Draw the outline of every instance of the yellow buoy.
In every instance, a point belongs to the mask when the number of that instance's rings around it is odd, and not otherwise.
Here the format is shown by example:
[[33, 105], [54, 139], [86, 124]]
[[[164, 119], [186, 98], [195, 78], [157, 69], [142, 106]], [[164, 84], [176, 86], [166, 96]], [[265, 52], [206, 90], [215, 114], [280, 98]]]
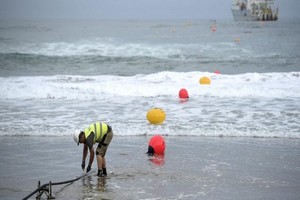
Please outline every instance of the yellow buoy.
[[152, 124], [160, 124], [165, 120], [166, 116], [165, 112], [162, 109], [158, 108], [153, 108], [155, 109], [151, 109], [148, 111], [146, 116], [148, 121]]
[[236, 38], [235, 39], [234, 41], [237, 43], [240, 43], [240, 38], [238, 37]]
[[202, 84], [210, 84], [211, 82], [210, 78], [206, 77], [202, 77], [201, 79], [200, 77], [199, 83]]

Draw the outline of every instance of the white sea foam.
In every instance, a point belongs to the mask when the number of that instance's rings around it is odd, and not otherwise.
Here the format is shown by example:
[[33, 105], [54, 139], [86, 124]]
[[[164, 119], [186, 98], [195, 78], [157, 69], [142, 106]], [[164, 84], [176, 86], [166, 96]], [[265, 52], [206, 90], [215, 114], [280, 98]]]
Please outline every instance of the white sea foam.
[[[165, 72], [145, 75], [141, 74], [133, 76], [113, 76], [109, 75], [95, 76], [78, 76], [20, 77], [1, 77], [0, 91], [1, 111], [0, 115], [1, 119], [0, 135], [12, 134], [17, 135], [71, 135], [74, 130], [83, 127], [96, 120], [105, 121], [113, 125], [115, 134], [121, 136], [157, 134], [167, 135], [216, 136], [277, 137], [300, 138], [299, 116], [300, 82], [299, 72], [287, 73], [269, 73], [263, 74], [251, 73], [236, 75], [226, 75], [203, 72]], [[151, 126], [146, 119], [146, 114], [148, 110], [155, 107], [159, 107], [165, 110], [167, 117], [162, 126]], [[178, 93], [181, 88], [187, 88], [190, 98], [187, 102], [178, 98]], [[199, 79], [204, 76], [211, 77], [211, 85], [199, 85]], [[11, 126], [15, 126], [13, 133], [9, 132]]]
[[145, 56], [161, 58], [166, 58], [175, 54], [179, 54], [183, 45], [151, 45], [140, 43], [125, 43], [121, 44], [113, 42], [97, 41], [82, 41], [75, 43], [58, 42], [54, 43], [49, 43], [37, 44], [31, 43], [20, 47], [18, 46], [14, 48], [6, 49], [1, 49], [2, 53], [14, 53], [16, 52], [24, 54], [29, 54], [49, 56], [96, 56], [119, 57], [126, 57]]
[[[62, 75], [54, 76], [22, 77], [0, 77], [0, 99], [39, 99], [46, 98], [69, 99], [100, 99], [104, 97], [120, 96], [145, 97], [170, 96], [177, 96], [180, 88], [187, 88], [191, 98], [196, 98], [200, 96], [233, 97], [255, 97], [278, 98], [300, 97], [300, 76], [299, 72], [283, 73], [268, 73], [264, 74], [252, 73], [237, 75], [220, 75], [204, 72], [162, 72], [153, 74], [129, 76], [130, 77], [105, 75], [97, 76], [72, 76]], [[199, 79], [204, 76], [210, 77], [211, 81], [211, 85], [199, 85]]]
[[[84, 40], [73, 43], [64, 42], [42, 43], [28, 43], [21, 46], [12, 46], [8, 48], [1, 48], [0, 53], [13, 53], [28, 54], [46, 56], [93, 56], [116, 57], [151, 57], [161, 59], [183, 59], [185, 60], [200, 56], [211, 57], [222, 57], [223, 60], [228, 56], [234, 55], [239, 57], [244, 55], [248, 56], [253, 54], [252, 51], [244, 47], [239, 46], [232, 42], [213, 43], [207, 44], [203, 43], [197, 44], [186, 44], [176, 43], [168, 44], [159, 43], [161, 44], [139, 43], [122, 43], [118, 42], [113, 39], [108, 40], [106, 39], [95, 39], [93, 40]], [[229, 55], [224, 56], [224, 52], [230, 52]]]

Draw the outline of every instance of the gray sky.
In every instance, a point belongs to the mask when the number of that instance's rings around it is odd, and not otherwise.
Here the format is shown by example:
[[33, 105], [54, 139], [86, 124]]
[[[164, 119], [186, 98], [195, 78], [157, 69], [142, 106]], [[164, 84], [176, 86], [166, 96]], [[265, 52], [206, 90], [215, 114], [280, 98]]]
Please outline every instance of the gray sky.
[[[199, 19], [203, 18], [208, 19], [229, 19], [233, 17], [230, 10], [232, 0], [0, 0], [0, 19], [14, 18], [19, 19], [31, 19], [35, 18], [42, 19], [55, 19], [59, 18], [68, 19], [149, 19], [171, 19], [175, 18], [184, 19]], [[296, 18], [300, 19], [300, 0], [275, 0], [276, 5], [279, 7], [279, 18]]]

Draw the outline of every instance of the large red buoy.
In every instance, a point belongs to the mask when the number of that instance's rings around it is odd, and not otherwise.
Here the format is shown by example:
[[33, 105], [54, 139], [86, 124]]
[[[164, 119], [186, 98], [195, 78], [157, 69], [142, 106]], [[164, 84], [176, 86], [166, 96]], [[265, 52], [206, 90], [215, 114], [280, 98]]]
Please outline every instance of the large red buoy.
[[183, 99], [189, 98], [188, 91], [186, 89], [182, 88], [181, 90], [180, 88], [179, 94], [179, 98], [185, 98]]
[[164, 154], [165, 148], [165, 142], [163, 137], [159, 135], [155, 135], [150, 139], [148, 147], [148, 150], [147, 154], [149, 155], [160, 154]]

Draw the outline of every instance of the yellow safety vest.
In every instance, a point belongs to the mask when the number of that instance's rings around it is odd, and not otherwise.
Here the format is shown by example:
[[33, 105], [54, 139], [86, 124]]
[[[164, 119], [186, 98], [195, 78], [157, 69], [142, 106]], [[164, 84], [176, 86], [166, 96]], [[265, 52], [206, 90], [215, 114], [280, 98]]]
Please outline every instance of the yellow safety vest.
[[93, 143], [95, 144], [97, 141], [98, 143], [102, 141], [103, 136], [106, 134], [108, 129], [108, 125], [104, 123], [96, 122], [97, 123], [90, 124], [89, 128], [85, 128], [84, 132], [85, 134], [85, 138], [89, 138], [88, 137], [93, 131], [94, 135], [94, 138]]

